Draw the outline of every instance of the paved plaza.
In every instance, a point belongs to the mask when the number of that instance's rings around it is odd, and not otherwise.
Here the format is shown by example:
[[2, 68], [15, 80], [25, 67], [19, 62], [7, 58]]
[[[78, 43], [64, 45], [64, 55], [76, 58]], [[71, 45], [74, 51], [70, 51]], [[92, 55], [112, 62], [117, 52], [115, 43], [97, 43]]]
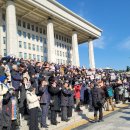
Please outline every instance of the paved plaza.
[[88, 126], [86, 125], [85, 127], [85, 125], [75, 129], [76, 130], [130, 130], [130, 105], [129, 107], [124, 109], [120, 110], [114, 114], [109, 116], [110, 117], [105, 118], [104, 121], [104, 122], [97, 123], [91, 124]]

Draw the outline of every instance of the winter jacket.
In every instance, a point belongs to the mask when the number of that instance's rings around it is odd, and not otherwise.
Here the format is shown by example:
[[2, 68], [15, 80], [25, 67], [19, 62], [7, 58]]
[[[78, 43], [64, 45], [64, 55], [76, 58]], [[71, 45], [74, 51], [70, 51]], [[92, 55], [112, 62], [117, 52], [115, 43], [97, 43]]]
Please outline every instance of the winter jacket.
[[41, 96], [40, 100], [40, 104], [46, 104], [50, 102], [50, 95], [48, 91], [48, 86], [43, 86], [45, 87], [40, 86], [39, 91], [39, 92]]
[[36, 95], [29, 91], [28, 90], [26, 94], [28, 107], [30, 109], [38, 107], [40, 108], [40, 106], [38, 98]]
[[11, 76], [12, 86], [16, 89], [14, 90], [19, 90], [20, 84], [22, 79], [22, 75], [17, 71], [13, 70], [11, 72]]
[[74, 96], [76, 99], [80, 99], [80, 95], [81, 85], [75, 85], [74, 88]]

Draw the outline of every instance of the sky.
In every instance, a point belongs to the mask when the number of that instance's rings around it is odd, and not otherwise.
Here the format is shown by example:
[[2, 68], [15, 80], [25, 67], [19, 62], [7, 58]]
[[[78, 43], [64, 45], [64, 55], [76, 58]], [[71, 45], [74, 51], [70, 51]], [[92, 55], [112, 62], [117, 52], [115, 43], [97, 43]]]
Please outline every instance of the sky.
[[[115, 69], [126, 69], [126, 66], [130, 66], [130, 0], [57, 0], [58, 2], [62, 4], [66, 7], [82, 17], [96, 26], [103, 30], [102, 35], [99, 39], [94, 41], [94, 48], [95, 60], [96, 68], [104, 68], [109, 67]], [[87, 43], [85, 43], [81, 45], [80, 44], [79, 48], [80, 66], [84, 65], [88, 68], [89, 67], [88, 52], [88, 47]]]

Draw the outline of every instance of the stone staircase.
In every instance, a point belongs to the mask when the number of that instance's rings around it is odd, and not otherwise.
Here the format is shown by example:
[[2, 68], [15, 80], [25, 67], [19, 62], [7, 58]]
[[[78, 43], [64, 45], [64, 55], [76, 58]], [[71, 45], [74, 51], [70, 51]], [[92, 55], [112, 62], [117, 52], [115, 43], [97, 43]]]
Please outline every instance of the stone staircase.
[[[75, 112], [73, 109], [73, 115], [68, 122], [65, 122], [61, 121], [60, 113], [57, 117], [57, 121], [59, 122], [61, 123], [59, 123], [55, 126], [56, 125], [51, 125], [50, 121], [51, 120], [47, 119], [47, 124], [49, 125], [48, 130], [58, 130], [56, 129], [61, 130], [62, 130], [66, 127], [74, 123], [75, 122], [77, 122], [81, 120], [82, 119], [88, 120], [88, 117], [92, 117], [93, 116], [93, 112], [88, 112], [88, 110], [85, 106], [81, 107], [82, 111], [83, 112]], [[29, 125], [28, 120], [29, 122], [29, 117], [27, 116], [26, 115], [25, 119], [21, 119], [21, 125], [20, 130], [29, 130], [28, 123]], [[40, 122], [39, 125], [40, 130], [41, 130], [45, 130], [43, 128], [41, 129], [40, 126]], [[40, 121], [40, 112], [39, 114], [39, 123]], [[50, 111], [49, 114], [47, 115], [50, 115]]]

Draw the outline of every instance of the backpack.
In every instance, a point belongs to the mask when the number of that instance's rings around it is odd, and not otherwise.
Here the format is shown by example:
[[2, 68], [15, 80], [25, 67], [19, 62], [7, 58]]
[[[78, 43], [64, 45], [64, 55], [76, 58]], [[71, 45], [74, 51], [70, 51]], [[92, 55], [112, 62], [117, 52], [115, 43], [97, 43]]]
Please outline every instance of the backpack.
[[109, 97], [113, 97], [114, 96], [113, 89], [112, 87], [108, 87], [107, 90], [107, 96]]

